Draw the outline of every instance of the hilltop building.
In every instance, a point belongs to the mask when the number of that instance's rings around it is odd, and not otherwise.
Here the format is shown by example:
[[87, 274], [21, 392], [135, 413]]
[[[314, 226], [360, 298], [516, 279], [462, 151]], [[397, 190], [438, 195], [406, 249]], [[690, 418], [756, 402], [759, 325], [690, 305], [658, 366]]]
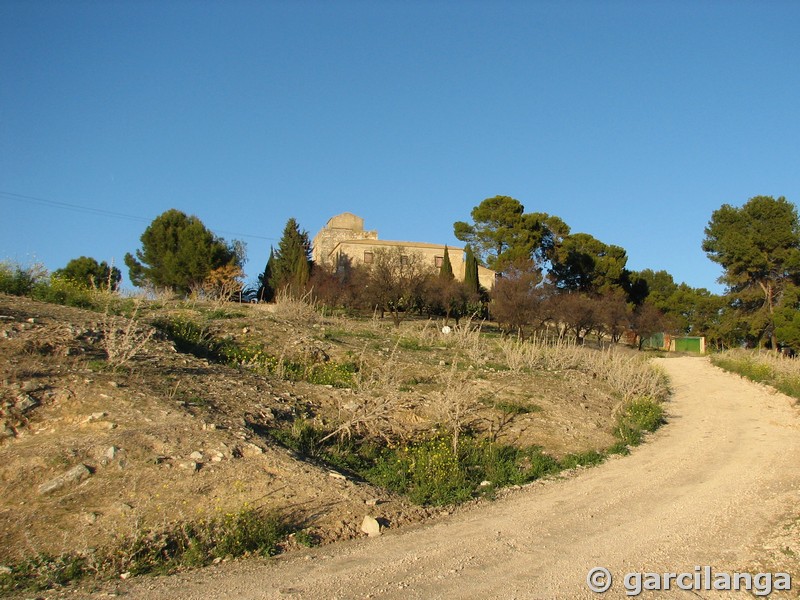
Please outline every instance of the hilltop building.
[[[377, 231], [364, 229], [364, 219], [346, 212], [331, 218], [312, 240], [312, 257], [315, 263], [335, 267], [344, 256], [353, 264], [371, 264], [376, 251], [382, 248], [388, 249], [399, 248], [403, 252], [418, 254], [435, 268], [441, 268], [445, 245], [419, 242], [379, 240]], [[464, 248], [448, 247], [448, 253], [456, 279], [463, 281], [465, 271]], [[479, 282], [485, 289], [492, 290], [497, 273], [479, 265], [478, 270]]]

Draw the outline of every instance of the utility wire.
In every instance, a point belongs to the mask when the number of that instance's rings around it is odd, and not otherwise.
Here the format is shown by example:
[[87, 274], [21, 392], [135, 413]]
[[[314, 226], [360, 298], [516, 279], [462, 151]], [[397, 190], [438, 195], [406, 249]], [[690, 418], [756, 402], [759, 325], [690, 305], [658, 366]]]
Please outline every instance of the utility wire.
[[[143, 217], [101, 209], [74, 204], [37, 197], [29, 196], [6, 191], [0, 190], [0, 197], [25, 203], [43, 205], [81, 213], [140, 222], [150, 222], [151, 220]], [[277, 238], [220, 230], [216, 230], [220, 233], [242, 237], [272, 241], [277, 241]]]

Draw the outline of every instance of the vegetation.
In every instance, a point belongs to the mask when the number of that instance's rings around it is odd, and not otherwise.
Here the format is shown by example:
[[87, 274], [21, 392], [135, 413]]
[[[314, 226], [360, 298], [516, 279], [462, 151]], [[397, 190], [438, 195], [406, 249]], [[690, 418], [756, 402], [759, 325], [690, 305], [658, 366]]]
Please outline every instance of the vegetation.
[[[277, 409], [261, 424], [256, 410], [249, 418], [255, 431], [316, 462], [347, 471], [425, 505], [449, 504], [492, 494], [502, 486], [522, 484], [572, 468], [597, 464], [613, 453], [623, 453], [664, 420], [658, 404], [666, 395], [666, 380], [637, 353], [587, 347], [567, 333], [539, 328], [524, 337], [501, 336], [497, 330], [485, 331], [468, 317], [448, 336], [431, 320], [423, 328], [412, 322], [399, 329], [371, 320], [334, 317], [308, 293], [298, 299], [283, 291], [268, 312], [256, 306], [229, 311], [214, 302], [171, 300], [168, 309], [148, 318], [147, 302], [130, 301], [124, 320], [104, 312], [102, 345], [112, 369], [127, 365], [153, 334], [148, 322], [174, 343], [176, 349], [215, 362], [288, 380], [347, 389], [334, 412], [316, 413], [315, 407]], [[150, 529], [132, 538], [119, 538], [115, 547], [88, 555], [39, 556], [14, 565], [0, 580], [4, 590], [27, 589], [58, 584], [87, 575], [166, 572], [185, 566], [201, 565], [230, 554], [274, 552], [274, 543], [258, 542], [271, 531], [278, 540], [287, 530], [261, 522], [265, 515], [245, 512], [171, 525], [165, 529]], [[537, 445], [513, 444], [502, 434], [512, 421], [543, 410], [527, 396], [499, 396], [490, 400], [476, 391], [488, 375], [500, 372], [549, 374], [556, 382], [568, 372], [580, 373], [583, 380], [595, 382], [619, 404], [614, 445], [554, 454]], [[312, 340], [289, 349], [269, 344], [264, 337], [224, 333], [242, 331], [230, 318], [244, 318], [256, 310], [275, 323], [301, 325], [319, 340], [356, 339], [365, 346], [361, 355], [350, 353], [347, 360], [314, 355]], [[60, 285], [97, 298], [117, 298], [114, 310], [121, 311], [124, 301], [117, 294], [88, 289], [66, 280], [19, 275], [23, 269], [7, 268], [1, 281], [35, 279], [28, 292]], [[410, 377], [392, 358], [397, 348], [419, 355], [411, 362], [430, 362], [424, 376]], [[193, 399], [192, 410], [205, 411], [210, 405]], [[448, 281], [435, 273], [421, 281]], [[408, 304], [404, 317], [413, 310]]]
[[180, 522], [161, 529], [143, 529], [133, 536], [118, 539], [113, 547], [98, 549], [90, 555], [71, 553], [54, 556], [42, 554], [11, 565], [0, 576], [0, 591], [5, 593], [17, 591], [41, 591], [76, 581], [88, 576], [107, 578], [133, 575], [170, 573], [185, 567], [197, 567], [211, 564], [215, 559], [232, 558], [248, 555], [271, 556], [279, 552], [281, 543], [297, 528], [284, 516], [277, 513], [268, 513], [245, 506], [240, 511], [189, 522]]
[[712, 355], [711, 359], [713, 363], [723, 369], [737, 373], [754, 381], [772, 386], [783, 393], [800, 400], [800, 363], [794, 358], [790, 358], [778, 353], [751, 350], [735, 349]]
[[170, 209], [154, 219], [141, 236], [142, 248], [136, 251], [135, 257], [129, 253], [125, 255], [125, 263], [128, 267], [131, 282], [138, 287], [160, 288], [187, 295], [204, 283], [212, 270], [230, 265], [241, 267], [244, 262], [243, 244], [230, 245], [207, 229], [198, 217], [187, 215], [175, 209]]
[[[786, 302], [796, 299], [796, 294], [786, 294], [787, 290], [800, 284], [800, 224], [796, 207], [783, 197], [755, 196], [740, 208], [726, 204], [714, 212], [705, 230], [704, 249], [711, 260], [721, 265], [725, 271], [719, 281], [726, 283], [733, 310], [744, 318], [746, 338], [760, 345], [768, 341], [771, 348], [777, 349], [779, 341], [775, 314], [785, 308], [796, 311], [798, 305], [787, 307]], [[782, 327], [793, 329], [786, 318], [781, 321]]]
[[54, 271], [53, 276], [72, 281], [83, 287], [116, 291], [121, 280], [121, 273], [119, 269], [109, 265], [104, 261], [99, 264], [95, 258], [82, 256], [78, 258], [70, 260], [64, 268]]
[[261, 278], [269, 276], [269, 288], [275, 292], [284, 290], [292, 296], [304, 295], [311, 273], [311, 245], [306, 231], [300, 231], [299, 226], [294, 218], [290, 218], [287, 222], [277, 249], [273, 254], [271, 250], [270, 260], [265, 268], [265, 273]]
[[454, 223], [454, 233], [457, 238], [469, 244], [478, 259], [491, 269], [501, 271], [508, 265], [520, 259], [538, 259], [543, 260], [549, 258], [558, 239], [569, 233], [569, 229], [561, 219], [542, 213], [525, 213], [523, 205], [516, 199], [506, 196], [496, 196], [484, 200], [471, 211], [472, 225], [462, 221]]

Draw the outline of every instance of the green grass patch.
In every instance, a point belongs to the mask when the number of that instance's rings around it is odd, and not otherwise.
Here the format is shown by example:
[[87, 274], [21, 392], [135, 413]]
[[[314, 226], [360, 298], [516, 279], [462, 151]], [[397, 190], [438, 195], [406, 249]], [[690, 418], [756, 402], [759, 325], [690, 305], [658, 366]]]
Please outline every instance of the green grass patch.
[[428, 351], [432, 350], [432, 346], [425, 344], [421, 343], [419, 340], [411, 338], [402, 338], [397, 342], [397, 346], [401, 349], [411, 351]]
[[504, 401], [500, 401], [493, 405], [497, 410], [509, 415], [516, 415], [527, 414], [542, 411], [541, 407], [534, 405], [530, 405], [508, 400]]
[[[177, 523], [165, 528], [143, 530], [133, 537], [118, 538], [112, 546], [94, 551], [90, 556], [68, 553], [57, 556], [42, 554], [7, 566], [8, 571], [0, 574], [0, 592], [40, 591], [66, 585], [88, 577], [113, 578], [125, 573], [132, 575], [173, 573], [180, 568], [206, 566], [218, 558], [237, 557], [249, 555], [270, 556], [279, 553], [281, 544], [292, 533], [299, 530], [281, 514], [246, 507], [238, 511], [196, 521]], [[310, 534], [300, 534], [310, 541]]]

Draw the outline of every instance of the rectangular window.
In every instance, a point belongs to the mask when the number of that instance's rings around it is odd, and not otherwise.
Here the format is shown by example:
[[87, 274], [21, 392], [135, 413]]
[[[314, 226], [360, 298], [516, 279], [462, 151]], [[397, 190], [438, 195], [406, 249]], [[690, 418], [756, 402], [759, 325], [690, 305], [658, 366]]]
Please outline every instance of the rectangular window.
[[435, 267], [437, 268], [441, 268], [443, 263], [443, 256], [436, 256], [434, 257], [435, 263]]
[[372, 264], [373, 262], [374, 256], [373, 252], [369, 251], [365, 251], [363, 260], [364, 264]]

